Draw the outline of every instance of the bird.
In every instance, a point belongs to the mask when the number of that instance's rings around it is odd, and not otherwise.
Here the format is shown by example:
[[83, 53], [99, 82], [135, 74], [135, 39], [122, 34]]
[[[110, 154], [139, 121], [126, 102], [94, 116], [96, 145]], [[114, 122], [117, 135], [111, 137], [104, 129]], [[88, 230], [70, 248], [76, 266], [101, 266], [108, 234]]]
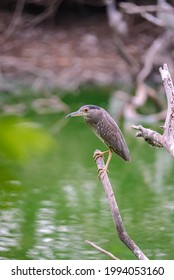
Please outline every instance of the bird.
[[95, 161], [97, 158], [106, 154], [108, 154], [108, 158], [105, 165], [104, 169], [101, 171], [104, 172], [104, 171], [108, 172], [108, 168], [113, 152], [120, 156], [123, 160], [127, 162], [131, 160], [130, 153], [125, 140], [121, 131], [118, 125], [106, 110], [98, 106], [94, 105], [84, 105], [77, 111], [71, 113], [66, 116], [66, 118], [76, 117], [80, 116], [83, 117], [86, 123], [91, 129], [94, 133], [109, 149], [107, 151], [96, 153], [98, 154], [94, 157]]

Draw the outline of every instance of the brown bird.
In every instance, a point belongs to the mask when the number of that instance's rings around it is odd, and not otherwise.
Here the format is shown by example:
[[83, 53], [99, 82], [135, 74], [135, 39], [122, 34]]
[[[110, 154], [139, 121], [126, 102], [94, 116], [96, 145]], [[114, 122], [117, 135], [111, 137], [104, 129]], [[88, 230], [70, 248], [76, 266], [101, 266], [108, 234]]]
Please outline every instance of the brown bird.
[[95, 159], [108, 153], [108, 158], [105, 167], [103, 171], [107, 171], [113, 152], [114, 152], [126, 161], [130, 161], [130, 154], [126, 143], [121, 131], [118, 126], [117, 124], [109, 114], [107, 111], [100, 107], [93, 105], [86, 105], [81, 107], [78, 111], [69, 114], [65, 117], [71, 117], [82, 116], [84, 119], [86, 123], [96, 135], [96, 136], [100, 138], [102, 142], [108, 146], [109, 150], [102, 152], [95, 157]]

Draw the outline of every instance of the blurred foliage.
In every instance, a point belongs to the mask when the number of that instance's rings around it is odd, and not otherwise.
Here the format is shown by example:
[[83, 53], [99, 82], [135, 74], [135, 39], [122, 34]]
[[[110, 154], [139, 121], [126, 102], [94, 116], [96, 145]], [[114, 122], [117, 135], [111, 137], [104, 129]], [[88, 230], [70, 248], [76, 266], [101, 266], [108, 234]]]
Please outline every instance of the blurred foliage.
[[0, 119], [0, 129], [1, 133], [0, 142], [0, 152], [1, 156], [6, 157], [10, 159], [22, 161], [23, 164], [27, 160], [36, 155], [41, 155], [48, 151], [53, 144], [53, 140], [50, 135], [49, 135], [43, 130], [39, 124], [29, 121], [25, 119], [10, 116], [6, 117]]

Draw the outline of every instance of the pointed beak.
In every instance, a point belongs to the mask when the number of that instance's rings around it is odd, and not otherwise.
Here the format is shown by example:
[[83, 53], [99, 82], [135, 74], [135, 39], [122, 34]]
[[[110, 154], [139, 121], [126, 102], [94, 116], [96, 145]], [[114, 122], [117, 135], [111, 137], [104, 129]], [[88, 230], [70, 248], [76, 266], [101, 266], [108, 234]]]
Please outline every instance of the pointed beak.
[[77, 112], [73, 112], [67, 115], [66, 118], [75, 117], [79, 116], [83, 116], [83, 113], [79, 111], [75, 111]]

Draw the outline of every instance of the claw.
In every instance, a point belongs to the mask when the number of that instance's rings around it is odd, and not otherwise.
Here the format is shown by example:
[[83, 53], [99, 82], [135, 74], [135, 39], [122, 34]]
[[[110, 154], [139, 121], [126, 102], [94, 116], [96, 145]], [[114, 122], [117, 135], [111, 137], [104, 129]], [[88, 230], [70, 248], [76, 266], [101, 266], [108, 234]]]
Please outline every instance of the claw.
[[108, 153], [109, 154], [105, 167], [101, 169], [98, 169], [98, 177], [101, 178], [103, 177], [101, 177], [103, 172], [105, 176], [105, 173], [108, 173], [108, 166], [112, 156], [112, 151], [110, 150], [108, 150], [103, 152], [98, 151], [95, 153], [93, 157], [95, 161], [100, 157], [102, 156], [102, 157], [106, 154]]
[[102, 176], [104, 177], [106, 172], [106, 174], [109, 172], [105, 166], [104, 168], [98, 169], [98, 175], [99, 179], [103, 177]]
[[102, 152], [99, 152], [95, 153], [93, 157], [95, 161], [100, 157], [103, 157], [104, 153]]

